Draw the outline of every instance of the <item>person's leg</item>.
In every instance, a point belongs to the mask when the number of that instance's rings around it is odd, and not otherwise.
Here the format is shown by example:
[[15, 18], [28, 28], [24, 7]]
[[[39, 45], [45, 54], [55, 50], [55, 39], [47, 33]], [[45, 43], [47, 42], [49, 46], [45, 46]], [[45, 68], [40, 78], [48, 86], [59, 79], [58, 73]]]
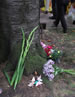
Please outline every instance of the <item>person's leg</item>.
[[75, 2], [73, 0], [72, 3], [73, 1], [72, 6], [72, 15], [73, 23], [75, 26]]
[[66, 21], [64, 15], [64, 7], [62, 7], [60, 13], [61, 16], [60, 17], [61, 22], [63, 29], [63, 30], [65, 34], [67, 30], [67, 26]]
[[58, 14], [55, 21], [54, 20], [54, 25], [57, 27], [59, 23], [60, 19], [60, 15]]
[[56, 18], [54, 22], [54, 25], [57, 27], [59, 23], [60, 19], [60, 11], [58, 5], [57, 7], [57, 14]]
[[53, 17], [57, 18], [56, 17], [56, 0], [52, 0], [52, 7]]
[[48, 13], [49, 8], [49, 4], [50, 0], [46, 0], [46, 7], [45, 12]]

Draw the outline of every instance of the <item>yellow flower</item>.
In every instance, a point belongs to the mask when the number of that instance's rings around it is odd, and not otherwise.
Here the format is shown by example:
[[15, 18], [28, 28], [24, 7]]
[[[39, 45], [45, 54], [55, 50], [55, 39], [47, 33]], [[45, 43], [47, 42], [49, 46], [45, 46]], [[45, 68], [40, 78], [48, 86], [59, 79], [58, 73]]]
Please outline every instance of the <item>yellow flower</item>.
[[49, 57], [51, 58], [53, 56], [50, 55]]
[[60, 53], [60, 51], [57, 52]]

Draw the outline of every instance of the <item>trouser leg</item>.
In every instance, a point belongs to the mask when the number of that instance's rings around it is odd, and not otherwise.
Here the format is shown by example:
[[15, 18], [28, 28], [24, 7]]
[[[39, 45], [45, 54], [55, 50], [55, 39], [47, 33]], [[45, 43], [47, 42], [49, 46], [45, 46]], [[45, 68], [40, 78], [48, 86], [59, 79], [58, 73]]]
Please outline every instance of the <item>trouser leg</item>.
[[64, 7], [62, 7], [61, 11], [61, 15], [60, 13], [61, 17], [60, 18], [62, 26], [64, 30], [67, 30], [67, 26], [64, 14]]
[[49, 9], [49, 4], [50, 0], [46, 0], [46, 11], [50, 10]]
[[56, 18], [55, 22], [54, 20], [54, 25], [57, 27], [59, 23], [60, 19], [60, 18], [59, 14]]
[[53, 15], [55, 18], [57, 14], [56, 5], [56, 0], [52, 0], [52, 9]]
[[54, 22], [55, 26], [58, 26], [60, 20], [60, 16], [59, 9], [57, 6], [57, 13], [56, 18]]

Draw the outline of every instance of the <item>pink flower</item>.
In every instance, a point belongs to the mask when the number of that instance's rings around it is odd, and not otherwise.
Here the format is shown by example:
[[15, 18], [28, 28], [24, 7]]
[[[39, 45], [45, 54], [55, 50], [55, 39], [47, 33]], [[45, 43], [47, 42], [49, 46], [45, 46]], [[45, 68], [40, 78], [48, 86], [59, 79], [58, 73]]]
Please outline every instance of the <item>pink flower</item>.
[[40, 42], [40, 43], [42, 47], [45, 51], [48, 57], [51, 53], [51, 49], [52, 51], [53, 46], [47, 45], [42, 42]]
[[44, 50], [46, 47], [46, 45], [42, 42], [40, 42], [41, 45]]

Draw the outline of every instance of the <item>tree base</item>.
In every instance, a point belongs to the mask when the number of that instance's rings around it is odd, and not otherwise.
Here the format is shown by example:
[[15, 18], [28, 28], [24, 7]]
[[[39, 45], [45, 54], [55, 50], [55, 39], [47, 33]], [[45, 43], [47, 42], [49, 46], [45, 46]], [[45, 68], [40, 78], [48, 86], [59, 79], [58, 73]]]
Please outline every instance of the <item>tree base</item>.
[[[39, 46], [35, 46], [38, 47], [34, 49], [36, 50], [32, 51], [32, 49], [30, 48], [25, 60], [25, 70], [24, 74], [27, 75], [31, 74], [35, 71], [39, 72], [37, 73], [42, 73], [43, 65], [46, 61], [47, 59], [46, 60], [47, 57], [45, 52], [42, 48], [40, 44]], [[5, 68], [5, 69], [7, 72], [10, 71], [8, 72], [13, 71], [15, 70], [18, 63], [19, 58], [20, 54], [20, 44], [15, 45], [17, 46], [13, 46], [16, 48], [13, 48], [13, 49], [15, 53], [13, 53], [12, 58], [10, 58]]]

